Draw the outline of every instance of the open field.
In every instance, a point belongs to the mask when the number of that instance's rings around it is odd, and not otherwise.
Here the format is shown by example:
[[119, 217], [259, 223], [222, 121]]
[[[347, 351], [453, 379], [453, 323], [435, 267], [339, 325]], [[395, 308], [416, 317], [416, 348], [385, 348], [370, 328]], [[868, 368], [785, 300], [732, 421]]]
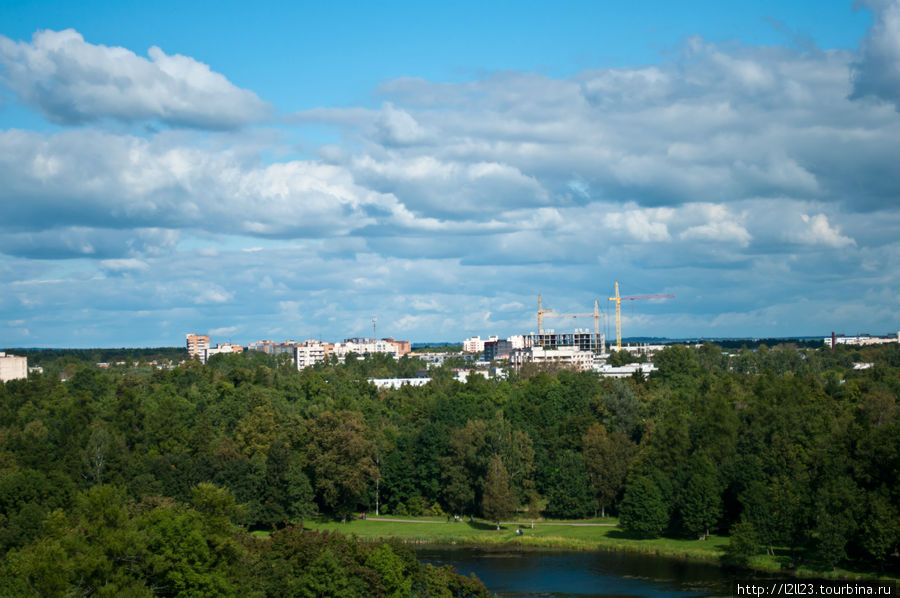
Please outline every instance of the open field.
[[[454, 522], [432, 518], [408, 519], [401, 521], [369, 518], [365, 520], [355, 519], [344, 523], [326, 520], [307, 521], [304, 525], [312, 529], [338, 531], [367, 539], [397, 538], [405, 542], [427, 544], [459, 544], [493, 546], [497, 545], [591, 550], [627, 551], [711, 561], [718, 560], [727, 541], [726, 537], [712, 536], [706, 541], [663, 538], [646, 540], [628, 538], [616, 525], [616, 520], [611, 518], [573, 521], [536, 521], [532, 529], [530, 521], [505, 522], [498, 531], [493, 523], [482, 520]], [[519, 523], [524, 533], [520, 537], [516, 532]]]

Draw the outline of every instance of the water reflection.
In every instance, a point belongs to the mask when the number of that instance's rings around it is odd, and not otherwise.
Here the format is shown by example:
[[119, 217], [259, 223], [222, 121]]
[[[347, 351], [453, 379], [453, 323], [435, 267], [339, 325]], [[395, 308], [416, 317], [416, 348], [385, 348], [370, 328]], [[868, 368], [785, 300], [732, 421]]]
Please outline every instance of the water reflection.
[[542, 551], [487, 551], [480, 549], [424, 548], [416, 552], [421, 560], [435, 564], [450, 564], [464, 574], [475, 573], [491, 591], [505, 598], [569, 597], [573, 598], [666, 596], [683, 598], [694, 596], [731, 596], [731, 576], [715, 565], [685, 562], [657, 557], [622, 553], [550, 552]]

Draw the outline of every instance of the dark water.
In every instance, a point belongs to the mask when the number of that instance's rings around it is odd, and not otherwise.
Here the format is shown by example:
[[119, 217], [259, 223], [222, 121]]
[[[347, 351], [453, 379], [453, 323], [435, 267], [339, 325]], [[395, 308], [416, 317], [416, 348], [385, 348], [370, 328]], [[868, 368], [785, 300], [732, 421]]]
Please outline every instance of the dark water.
[[602, 553], [539, 551], [489, 551], [465, 548], [423, 548], [416, 553], [421, 560], [434, 564], [450, 564], [463, 574], [475, 573], [491, 591], [505, 598], [527, 598], [552, 597], [556, 598], [633, 597], [657, 597], [732, 596], [732, 576], [721, 568], [707, 564], [686, 562], [650, 556], [621, 553]]

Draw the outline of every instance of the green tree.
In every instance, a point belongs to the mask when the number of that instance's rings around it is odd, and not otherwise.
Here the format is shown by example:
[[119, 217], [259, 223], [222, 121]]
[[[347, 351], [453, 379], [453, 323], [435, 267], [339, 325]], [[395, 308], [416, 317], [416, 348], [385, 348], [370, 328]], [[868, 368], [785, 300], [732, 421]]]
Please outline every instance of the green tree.
[[614, 350], [610, 352], [610, 355], [607, 361], [610, 366], [619, 367], [636, 361], [635, 357], [630, 353], [624, 349], [618, 351]]
[[387, 598], [405, 598], [411, 595], [412, 585], [412, 578], [406, 570], [407, 563], [393, 551], [389, 545], [382, 544], [371, 551], [366, 559], [366, 565], [378, 573], [381, 577], [381, 582], [385, 589]]
[[367, 484], [375, 475], [375, 466], [372, 456], [374, 452], [373, 443], [368, 439], [362, 415], [357, 411], [323, 412], [311, 422], [308, 430], [307, 461], [313, 474], [313, 484], [322, 505], [337, 517], [344, 518], [355, 508]]
[[653, 375], [667, 382], [675, 388], [690, 388], [699, 375], [701, 370], [695, 354], [692, 350], [682, 345], [673, 345], [665, 348], [656, 354], [653, 359], [653, 363], [659, 369]]
[[513, 513], [516, 507], [515, 495], [510, 487], [508, 473], [499, 456], [493, 456], [489, 463], [482, 503], [482, 512], [487, 519], [495, 521], [500, 530], [500, 521]]
[[845, 546], [857, 529], [856, 519], [861, 505], [858, 490], [852, 480], [844, 476], [830, 477], [816, 493], [816, 521], [812, 532], [816, 539], [817, 553], [833, 570], [839, 561], [846, 557]]
[[749, 563], [750, 558], [759, 552], [759, 546], [756, 534], [752, 524], [746, 521], [743, 521], [736, 524], [732, 527], [728, 543], [725, 549], [725, 553], [722, 558], [724, 564], [735, 567], [746, 567]]
[[548, 500], [546, 511], [551, 517], [566, 518], [583, 518], [594, 514], [597, 505], [591, 485], [587, 469], [581, 455], [570, 449], [562, 452], [554, 462], [555, 467], [549, 482], [546, 495]]
[[861, 525], [861, 539], [863, 547], [879, 565], [882, 569], [890, 555], [895, 553], [900, 545], [900, 510], [891, 503], [885, 492], [874, 492], [866, 497], [866, 506]]
[[679, 500], [679, 509], [683, 527], [688, 534], [705, 540], [709, 534], [709, 530], [718, 520], [722, 513], [722, 502], [720, 485], [718, 481], [716, 468], [708, 457], [702, 455], [692, 457], [689, 466], [686, 481], [681, 490]]
[[668, 523], [669, 513], [661, 491], [650, 475], [643, 475], [634, 480], [626, 489], [623, 499], [619, 506], [620, 524], [628, 533], [645, 538], [655, 538], [659, 536]]
[[623, 487], [625, 479], [634, 458], [636, 447], [622, 432], [614, 432], [608, 435], [605, 426], [595, 422], [588, 430], [583, 439], [583, 458], [589, 474], [591, 483], [601, 509], [601, 515], [605, 516], [607, 508], [613, 508]]

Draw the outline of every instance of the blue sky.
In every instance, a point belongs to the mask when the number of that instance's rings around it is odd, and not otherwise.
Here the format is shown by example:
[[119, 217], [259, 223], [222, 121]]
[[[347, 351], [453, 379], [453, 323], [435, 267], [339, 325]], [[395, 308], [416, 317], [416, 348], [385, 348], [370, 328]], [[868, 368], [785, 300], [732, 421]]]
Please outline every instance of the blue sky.
[[[624, 335], [725, 337], [883, 333], [900, 330], [900, 173], [900, 3], [876, 0], [869, 2], [657, 2], [259, 3], [4, 2], [0, 11], [0, 279], [0, 346], [153, 346], [182, 344], [186, 332], [210, 332], [217, 341], [320, 337], [332, 340], [369, 333], [374, 314], [381, 334], [423, 342], [532, 331], [537, 294], [557, 312], [585, 312], [619, 280], [624, 294], [672, 293], [675, 300], [635, 302], [624, 310]], [[550, 324], [560, 330], [593, 324], [569, 319]]]

